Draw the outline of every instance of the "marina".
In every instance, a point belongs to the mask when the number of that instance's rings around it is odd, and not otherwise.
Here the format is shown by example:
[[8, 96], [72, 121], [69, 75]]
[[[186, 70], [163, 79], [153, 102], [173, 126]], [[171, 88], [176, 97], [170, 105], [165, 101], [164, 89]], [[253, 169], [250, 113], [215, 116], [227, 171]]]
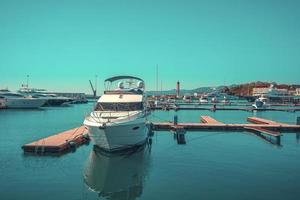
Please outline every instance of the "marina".
[[0, 9], [0, 190], [1, 200], [157, 200], [300, 200], [300, 78], [300, 36], [300, 1], [271, 1], [220, 0], [180, 1], [163, 0], [153, 1], [72, 1], [0, 0]]
[[[275, 132], [280, 132], [280, 145], [277, 144], [276, 135], [269, 135], [248, 130], [243, 127], [239, 130], [222, 130], [214, 127], [230, 124], [237, 124], [257, 126], [277, 128], [281, 125], [269, 125], [270, 121], [287, 125], [297, 124], [297, 113], [285, 113], [284, 118], [281, 112], [271, 111], [267, 112], [219, 111], [213, 112], [205, 110], [172, 111], [154, 110], [148, 119], [154, 124], [160, 124], [168, 120], [170, 125], [174, 126], [174, 116], [177, 115], [177, 125], [194, 123], [212, 127], [212, 129], [193, 130], [189, 129], [180, 129], [153, 130], [151, 153], [149, 157], [142, 157], [139, 152], [126, 158], [120, 155], [110, 157], [93, 151], [93, 143], [89, 142], [77, 147], [75, 152], [73, 148], [59, 153], [35, 152], [35, 146], [31, 152], [23, 153], [25, 149], [21, 148], [24, 144], [40, 144], [46, 143], [46, 138], [57, 137], [66, 130], [72, 130], [69, 134], [57, 141], [69, 140], [74, 133], [74, 127], [81, 127], [83, 116], [82, 112], [88, 114], [94, 106], [93, 102], [55, 109], [25, 110], [28, 117], [24, 118], [24, 110], [4, 109], [0, 113], [3, 124], [2, 128], [7, 130], [7, 135], [2, 140], [6, 145], [1, 154], [1, 158], [8, 161], [2, 163], [4, 179], [14, 173], [21, 184], [33, 184], [38, 180], [40, 187], [48, 187], [50, 179], [58, 182], [42, 194], [58, 193], [52, 196], [57, 198], [64, 192], [59, 188], [71, 183], [78, 190], [65, 196], [69, 198], [78, 197], [85, 199], [95, 199], [95, 193], [90, 191], [90, 187], [98, 191], [106, 191], [110, 195], [116, 194], [121, 190], [127, 191], [125, 185], [142, 185], [142, 196], [150, 198], [151, 187], [158, 189], [155, 183], [161, 181], [160, 177], [164, 177], [167, 189], [169, 182], [190, 180], [187, 187], [181, 188], [186, 192], [193, 187], [193, 177], [197, 177], [207, 184], [222, 165], [222, 173], [238, 176], [238, 179], [250, 176], [257, 178], [261, 176], [268, 177], [268, 181], [262, 181], [260, 185], [265, 185], [271, 180], [276, 180], [288, 184], [284, 171], [291, 171], [292, 175], [288, 180], [296, 184], [298, 180], [293, 165], [297, 165], [297, 155], [299, 143], [296, 136], [298, 131], [287, 133], [271, 129]], [[267, 163], [269, 165], [278, 165], [285, 170], [281, 172], [267, 170], [270, 175], [265, 175], [266, 171], [263, 166]], [[137, 181], [133, 182], [126, 178], [126, 173], [137, 174], [146, 182]], [[117, 184], [101, 172], [108, 173], [111, 178], [116, 174], [124, 180], [123, 184]], [[177, 177], [178, 170], [192, 170], [195, 174], [187, 174], [183, 177]], [[253, 167], [253, 172], [242, 172], [239, 166], [246, 167], [251, 166], [250, 171]], [[37, 198], [40, 193], [36, 192], [30, 194], [26, 193], [24, 197]], [[2, 184], [3, 194], [9, 193], [9, 187]], [[170, 198], [181, 193], [164, 194], [165, 198]], [[227, 160], [235, 160], [235, 166], [229, 165]], [[205, 192], [208, 188], [201, 186], [200, 190]], [[134, 168], [138, 163], [142, 163], [141, 168]], [[180, 136], [181, 130], [185, 137], [177, 140]], [[16, 163], [12, 167], [8, 167], [11, 162]], [[89, 176], [83, 178], [82, 171]], [[259, 174], [254, 168], [261, 168]], [[37, 123], [43, 125], [38, 127], [33, 125]], [[280, 148], [270, 148], [269, 144]], [[51, 178], [44, 173], [52, 173]], [[241, 185], [245, 190], [248, 184]], [[195, 197], [190, 193], [187, 198]], [[86, 184], [82, 185], [82, 180], [86, 180]], [[100, 185], [95, 181], [104, 181]], [[195, 166], [203, 166], [198, 170]], [[233, 186], [237, 183], [229, 181]], [[107, 162], [112, 167], [106, 167]], [[11, 185], [19, 186], [17, 182]], [[246, 124], [247, 119], [252, 122]], [[33, 142], [33, 140], [40, 141], [37, 143]], [[132, 166], [130, 171], [127, 166]], [[145, 179], [144, 171], [148, 178]], [[139, 161], [145, 159], [145, 163]], [[130, 187], [138, 191], [136, 187]], [[38, 151], [43, 148], [39, 146]], [[253, 178], [252, 183], [256, 183]]]

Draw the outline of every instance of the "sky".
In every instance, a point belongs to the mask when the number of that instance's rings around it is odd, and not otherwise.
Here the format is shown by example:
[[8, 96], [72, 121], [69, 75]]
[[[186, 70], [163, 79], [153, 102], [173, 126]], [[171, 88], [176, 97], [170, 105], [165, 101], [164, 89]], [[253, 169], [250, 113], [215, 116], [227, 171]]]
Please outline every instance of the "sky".
[[168, 89], [175, 88], [176, 81], [180, 80], [182, 88], [189, 89], [205, 86], [212, 86], [257, 81], [275, 81], [281, 83], [291, 83], [300, 84], [300, 1], [293, 0], [180, 0], [65, 0], [0, 0], [0, 88], [18, 89], [22, 83], [26, 83], [26, 76], [29, 75], [29, 87], [44, 88], [51, 91], [82, 92], [91, 93], [88, 80], [94, 80], [98, 75], [98, 87], [102, 92], [104, 79], [117, 75], [130, 75], [137, 76], [145, 80], [147, 90], [154, 90], [156, 86], [156, 69], [158, 65], [159, 88]]

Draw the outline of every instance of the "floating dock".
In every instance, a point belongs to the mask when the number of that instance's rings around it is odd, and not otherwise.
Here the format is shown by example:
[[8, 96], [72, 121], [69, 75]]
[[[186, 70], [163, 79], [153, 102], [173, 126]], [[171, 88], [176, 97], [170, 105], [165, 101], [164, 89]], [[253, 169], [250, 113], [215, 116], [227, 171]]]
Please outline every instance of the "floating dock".
[[[178, 142], [178, 144], [185, 144], [184, 135], [186, 131], [221, 131], [223, 132], [228, 131], [232, 131], [249, 132], [254, 134], [267, 142], [280, 146], [281, 138], [281, 132], [290, 132], [300, 134], [300, 129], [299, 118], [297, 118], [297, 125], [281, 123], [265, 119], [255, 117], [251, 117], [247, 118], [247, 121], [252, 123], [246, 124], [226, 124], [218, 121], [208, 116], [200, 116], [202, 123], [177, 123], [179, 117], [175, 116], [174, 118], [174, 122], [155, 122], [150, 124], [152, 131], [171, 131], [176, 134], [178, 140], [183, 140]], [[266, 137], [266, 135], [275, 138], [275, 142], [271, 139]]]
[[205, 107], [193, 107], [171, 106], [155, 106], [150, 108], [153, 110], [176, 110], [174, 111], [183, 110], [204, 110], [215, 111], [219, 110], [228, 111], [245, 111], [249, 112], [258, 111], [274, 111], [291, 112], [295, 112], [300, 111], [300, 108], [260, 108], [242, 107], [230, 107], [216, 106], [215, 108]]
[[[161, 122], [154, 122], [150, 125], [154, 131], [169, 130], [176, 130], [177, 127], [183, 128], [186, 130], [192, 130], [199, 131], [203, 130], [222, 131], [245, 131], [245, 127], [252, 128], [259, 128], [268, 129], [276, 131], [287, 132], [300, 132], [300, 125], [296, 125], [279, 123], [275, 122], [266, 124], [267, 123], [245, 124], [227, 124], [219, 122], [213, 118], [209, 117], [210, 118], [208, 121], [208, 116], [201, 116], [201, 121], [207, 121], [208, 123], [183, 123]], [[267, 120], [259, 118], [255, 119], [260, 119], [263, 123]], [[250, 121], [254, 119], [249, 117], [247, 120]]]
[[[252, 133], [267, 142], [280, 146], [281, 136], [281, 132], [288, 132], [297, 133], [297, 138], [300, 138], [300, 117], [297, 118], [297, 125], [282, 123], [255, 117], [248, 117], [247, 121], [251, 123], [239, 124], [229, 124], [223, 123], [209, 116], [200, 116], [200, 123], [178, 123], [178, 116], [174, 115], [174, 122], [153, 122], [148, 124], [150, 131], [149, 135], [155, 131], [172, 131], [176, 136], [178, 144], [186, 144], [184, 134], [185, 136], [186, 131], [219, 131], [226, 132], [239, 131], [244, 132], [244, 131]], [[87, 128], [83, 126], [66, 131], [57, 134], [22, 146], [23, 151], [38, 154], [43, 154], [50, 153], [61, 154], [65, 152], [73, 150], [77, 147], [89, 141]], [[266, 136], [272, 137], [277, 140], [275, 142]]]
[[54, 153], [64, 153], [64, 152], [73, 150], [77, 147], [89, 141], [88, 135], [87, 134], [87, 130], [85, 126], [81, 126], [67, 131], [62, 132], [52, 136], [27, 144], [23, 145], [22, 148], [24, 152], [37, 153], [35, 154]]

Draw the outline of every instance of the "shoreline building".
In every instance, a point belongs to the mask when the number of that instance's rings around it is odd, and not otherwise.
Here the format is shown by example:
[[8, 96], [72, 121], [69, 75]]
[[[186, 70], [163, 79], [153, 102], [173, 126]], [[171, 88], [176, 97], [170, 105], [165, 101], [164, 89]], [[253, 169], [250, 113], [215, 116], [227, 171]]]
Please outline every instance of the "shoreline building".
[[270, 87], [261, 86], [257, 86], [252, 89], [252, 96], [256, 97], [265, 96], [274, 96], [272, 95], [279, 96], [288, 96], [289, 94], [289, 90], [286, 88], [276, 86], [278, 87], [273, 86], [275, 85], [270, 85]]

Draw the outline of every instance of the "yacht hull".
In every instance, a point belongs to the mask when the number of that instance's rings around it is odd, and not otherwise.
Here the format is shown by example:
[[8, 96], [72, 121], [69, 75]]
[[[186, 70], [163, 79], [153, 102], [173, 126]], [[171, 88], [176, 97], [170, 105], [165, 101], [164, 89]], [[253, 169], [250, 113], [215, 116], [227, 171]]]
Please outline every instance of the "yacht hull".
[[38, 108], [44, 105], [46, 101], [45, 99], [33, 98], [10, 98], [5, 100], [5, 104], [6, 108]]
[[0, 99], [0, 110], [2, 108], [6, 108], [5, 101], [4, 99]]
[[122, 150], [134, 147], [139, 145], [143, 145], [146, 142], [148, 133], [148, 129], [145, 123], [144, 119], [142, 120], [136, 120], [128, 122], [117, 124], [104, 125], [96, 126], [88, 126], [88, 133], [93, 143], [99, 147], [107, 151], [115, 151]]
[[64, 104], [69, 104], [73, 101], [69, 99], [68, 99], [50, 98], [51, 99], [47, 99], [46, 104], [43, 106], [60, 106]]

